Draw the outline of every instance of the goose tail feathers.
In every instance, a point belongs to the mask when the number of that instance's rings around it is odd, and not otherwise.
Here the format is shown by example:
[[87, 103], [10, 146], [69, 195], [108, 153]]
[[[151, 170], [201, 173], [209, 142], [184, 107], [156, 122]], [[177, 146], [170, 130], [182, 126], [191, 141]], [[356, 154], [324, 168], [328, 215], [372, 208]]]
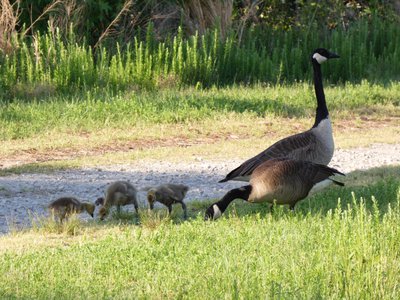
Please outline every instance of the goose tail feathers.
[[330, 180], [337, 185], [342, 186], [346, 185], [345, 184], [341, 182], [331, 179]]

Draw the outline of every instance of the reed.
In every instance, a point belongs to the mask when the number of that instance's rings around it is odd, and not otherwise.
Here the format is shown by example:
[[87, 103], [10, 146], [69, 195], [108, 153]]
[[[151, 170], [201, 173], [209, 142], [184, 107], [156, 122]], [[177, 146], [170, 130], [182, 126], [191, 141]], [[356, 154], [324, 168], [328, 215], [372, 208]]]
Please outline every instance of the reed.
[[28, 98], [35, 96], [31, 91], [45, 86], [56, 92], [67, 92], [97, 88], [115, 92], [128, 89], [162, 89], [167, 81], [168, 86], [183, 86], [194, 85], [202, 87], [230, 85], [236, 83], [250, 84], [260, 82], [275, 84], [311, 80], [311, 70], [308, 56], [314, 48], [325, 47], [340, 54], [341, 59], [326, 67], [325, 78], [332, 82], [359, 82], [364, 79], [375, 82], [386, 83], [399, 78], [400, 60], [400, 25], [375, 18], [371, 20], [361, 20], [354, 24], [347, 30], [339, 29], [328, 31], [313, 27], [308, 29], [293, 29], [286, 31], [257, 27], [244, 32], [240, 43], [233, 32], [223, 38], [217, 30], [185, 38], [181, 29], [174, 38], [160, 42], [154, 37], [152, 25], [148, 27], [144, 40], [135, 37], [131, 44], [123, 45], [116, 44], [113, 48], [97, 48], [95, 52], [85, 41], [79, 43], [71, 29], [67, 39], [63, 39], [58, 31], [38, 34], [31, 38], [13, 37], [12, 42], [14, 51], [7, 54], [0, 54], [0, 83], [2, 90], [0, 101], [24, 95]]

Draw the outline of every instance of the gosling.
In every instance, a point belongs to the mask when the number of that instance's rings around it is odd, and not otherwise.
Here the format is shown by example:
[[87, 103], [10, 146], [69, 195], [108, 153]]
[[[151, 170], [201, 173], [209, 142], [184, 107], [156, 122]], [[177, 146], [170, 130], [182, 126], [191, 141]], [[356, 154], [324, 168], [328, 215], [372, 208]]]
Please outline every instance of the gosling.
[[183, 201], [189, 188], [188, 186], [180, 184], [164, 184], [157, 187], [151, 188], [147, 191], [147, 199], [151, 210], [153, 210], [155, 201], [159, 202], [167, 206], [170, 215], [172, 211], [172, 205], [177, 203], [181, 204], [182, 208], [184, 212], [184, 219], [187, 219], [187, 209], [186, 205]]
[[71, 215], [75, 213], [81, 213], [85, 210], [92, 218], [94, 217], [95, 205], [91, 203], [87, 202], [81, 202], [77, 199], [73, 197], [62, 197], [53, 201], [48, 205], [48, 209], [52, 212], [53, 215], [58, 216], [61, 223], [63, 220], [68, 218]]
[[117, 210], [120, 211], [120, 207], [126, 205], [133, 204], [135, 208], [136, 214], [138, 212], [137, 189], [133, 185], [126, 181], [116, 181], [109, 185], [108, 189], [107, 187], [105, 198], [99, 198], [96, 200], [96, 204], [102, 205], [99, 211], [100, 220], [104, 220], [107, 215], [108, 215], [109, 211], [112, 206], [117, 206]]

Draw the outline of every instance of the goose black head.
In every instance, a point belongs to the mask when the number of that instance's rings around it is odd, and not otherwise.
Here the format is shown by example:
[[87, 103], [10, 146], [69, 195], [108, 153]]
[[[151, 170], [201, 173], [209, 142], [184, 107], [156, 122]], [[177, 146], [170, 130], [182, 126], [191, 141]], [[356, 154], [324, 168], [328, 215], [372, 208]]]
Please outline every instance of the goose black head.
[[222, 215], [222, 213], [220, 209], [217, 204], [213, 204], [206, 210], [204, 219], [205, 221], [210, 220], [214, 220], [218, 218]]
[[311, 58], [313, 62], [315, 60], [317, 63], [321, 64], [329, 59], [335, 58], [339, 58], [340, 56], [335, 53], [331, 52], [326, 49], [322, 48], [317, 48], [313, 53]]

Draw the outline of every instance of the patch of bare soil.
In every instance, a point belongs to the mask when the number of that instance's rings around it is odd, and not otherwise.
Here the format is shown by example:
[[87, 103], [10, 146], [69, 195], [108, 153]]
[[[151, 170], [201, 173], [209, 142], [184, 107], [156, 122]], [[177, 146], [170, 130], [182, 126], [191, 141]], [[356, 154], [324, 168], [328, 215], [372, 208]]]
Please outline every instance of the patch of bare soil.
[[[201, 144], [213, 144], [225, 140], [245, 139], [249, 134], [224, 134], [216, 133], [205, 137], [200, 135], [191, 138], [183, 136], [174, 136], [167, 138], [129, 140], [119, 141], [111, 140], [107, 143], [100, 145], [91, 145], [90, 141], [85, 148], [72, 146], [60, 148], [51, 147], [39, 150], [35, 148], [20, 150], [14, 152], [1, 158], [0, 163], [0, 169], [4, 169], [27, 164], [55, 161], [70, 160], [82, 157], [86, 157], [102, 155], [111, 153], [140, 151], [141, 150], [166, 147], [188, 147]], [[335, 122], [334, 126], [337, 134], [353, 133], [362, 131], [366, 128], [371, 129], [377, 129], [400, 124], [400, 118], [394, 117], [390, 117], [383, 119], [377, 119], [373, 117], [364, 116], [357, 120], [343, 120]], [[305, 130], [304, 126], [292, 121], [288, 121], [292, 132], [293, 133], [299, 132]], [[276, 136], [277, 132], [268, 129], [264, 134], [270, 138]], [[87, 136], [82, 138], [88, 138]]]
[[162, 138], [155, 140], [148, 140], [146, 139], [130, 141], [113, 141], [109, 143], [95, 146], [94, 147], [89, 145], [85, 148], [68, 147], [58, 148], [51, 148], [40, 150], [33, 148], [16, 151], [10, 155], [2, 158], [0, 162], [0, 169], [5, 169], [17, 166], [28, 164], [52, 161], [71, 160], [81, 157], [85, 157], [101, 155], [112, 153], [138, 151], [147, 149], [169, 147], [188, 147], [200, 144], [212, 144], [222, 140], [231, 140], [241, 138], [238, 136], [233, 135], [225, 136], [221, 136], [216, 134], [205, 138], [190, 138], [180, 137]]

